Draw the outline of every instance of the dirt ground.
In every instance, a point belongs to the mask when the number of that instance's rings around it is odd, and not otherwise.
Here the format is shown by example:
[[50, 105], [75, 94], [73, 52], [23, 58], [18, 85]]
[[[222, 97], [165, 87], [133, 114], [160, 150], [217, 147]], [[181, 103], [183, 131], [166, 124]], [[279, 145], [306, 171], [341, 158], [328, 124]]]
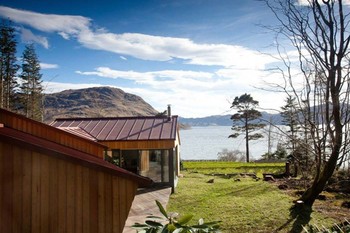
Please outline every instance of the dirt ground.
[[[337, 192], [327, 192], [325, 191], [320, 194], [320, 198], [315, 201], [313, 208], [313, 210], [321, 213], [334, 219], [339, 223], [343, 223], [347, 220], [350, 221], [350, 208], [342, 207], [342, 205], [345, 201], [350, 203], [350, 194], [343, 193]], [[308, 184], [308, 181], [292, 179], [276, 179], [273, 183], [281, 189], [288, 194], [292, 196], [297, 200], [303, 192]]]

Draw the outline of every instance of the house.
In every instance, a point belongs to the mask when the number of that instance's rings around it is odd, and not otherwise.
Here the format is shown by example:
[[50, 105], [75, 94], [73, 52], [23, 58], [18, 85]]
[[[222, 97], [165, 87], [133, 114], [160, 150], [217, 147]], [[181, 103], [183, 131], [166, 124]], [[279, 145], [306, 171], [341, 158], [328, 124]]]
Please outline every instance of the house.
[[106, 158], [112, 160], [117, 165], [136, 174], [147, 177], [153, 180], [155, 184], [172, 186], [174, 192], [179, 173], [180, 165], [180, 143], [177, 119], [179, 117], [170, 115], [170, 109], [168, 109], [168, 116], [162, 116], [113, 117], [103, 118], [67, 118], [57, 119], [50, 124], [55, 127], [95, 141], [107, 147]]
[[100, 232], [122, 232], [133, 200], [138, 187], [142, 187], [150, 185], [152, 181], [113, 165], [102, 159], [107, 148], [103, 145], [87, 138], [83, 138], [5, 110], [0, 108], [0, 231], [9, 233], [16, 232], [89, 232], [93, 233]]

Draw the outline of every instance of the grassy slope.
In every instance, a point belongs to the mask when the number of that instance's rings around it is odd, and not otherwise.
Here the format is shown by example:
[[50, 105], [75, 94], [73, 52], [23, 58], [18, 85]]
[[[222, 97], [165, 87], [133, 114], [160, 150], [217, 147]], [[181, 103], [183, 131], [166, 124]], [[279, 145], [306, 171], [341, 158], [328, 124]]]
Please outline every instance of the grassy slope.
[[[183, 178], [179, 181], [177, 192], [171, 196], [167, 210], [177, 212], [184, 214], [190, 213], [195, 215], [194, 219], [204, 218], [205, 221], [222, 220], [221, 227], [223, 232], [287, 232], [301, 228], [300, 221], [296, 221], [292, 219], [289, 210], [292, 205], [292, 198], [283, 193], [274, 186], [266, 182], [260, 181], [256, 181], [251, 178], [245, 178], [235, 182], [233, 178], [229, 179], [209, 176], [201, 173], [186, 171]], [[331, 225], [333, 219], [328, 219], [314, 212], [311, 215], [311, 223], [316, 223], [319, 225]], [[206, 183], [210, 178], [215, 178], [214, 183]], [[198, 171], [202, 169], [194, 169]]]

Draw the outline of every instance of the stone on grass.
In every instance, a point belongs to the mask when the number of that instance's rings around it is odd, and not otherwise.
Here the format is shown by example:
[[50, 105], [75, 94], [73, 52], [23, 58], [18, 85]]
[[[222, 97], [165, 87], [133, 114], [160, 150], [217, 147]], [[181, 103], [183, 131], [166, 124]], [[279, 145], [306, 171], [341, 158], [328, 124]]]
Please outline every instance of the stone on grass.
[[208, 183], [214, 183], [214, 179], [211, 179], [206, 182]]

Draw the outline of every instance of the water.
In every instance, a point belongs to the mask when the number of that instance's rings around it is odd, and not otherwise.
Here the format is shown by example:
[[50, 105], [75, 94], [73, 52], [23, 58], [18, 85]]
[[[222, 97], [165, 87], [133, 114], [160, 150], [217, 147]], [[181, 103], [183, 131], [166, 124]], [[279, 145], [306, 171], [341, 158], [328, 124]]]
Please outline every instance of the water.
[[[193, 127], [187, 130], [180, 130], [181, 150], [181, 158], [185, 160], [196, 160], [217, 159], [217, 154], [224, 149], [233, 150], [239, 150], [245, 153], [245, 140], [243, 136], [234, 139], [232, 138], [228, 138], [229, 135], [233, 133], [230, 126], [208, 126], [204, 127]], [[256, 159], [260, 159], [262, 154], [267, 153], [267, 139], [263, 138], [255, 141], [250, 141], [250, 156], [251, 160]]]

